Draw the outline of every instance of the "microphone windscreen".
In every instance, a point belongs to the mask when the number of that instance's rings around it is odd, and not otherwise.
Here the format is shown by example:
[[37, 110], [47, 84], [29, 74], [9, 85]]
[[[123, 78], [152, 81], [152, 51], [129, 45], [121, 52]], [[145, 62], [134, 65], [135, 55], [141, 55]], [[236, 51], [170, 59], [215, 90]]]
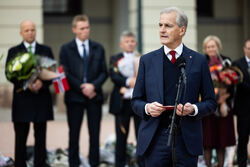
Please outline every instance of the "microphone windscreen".
[[176, 64], [178, 68], [183, 68], [181, 67], [185, 68], [186, 64], [186, 61], [184, 57], [182, 56], [181, 56], [176, 60], [175, 64]]

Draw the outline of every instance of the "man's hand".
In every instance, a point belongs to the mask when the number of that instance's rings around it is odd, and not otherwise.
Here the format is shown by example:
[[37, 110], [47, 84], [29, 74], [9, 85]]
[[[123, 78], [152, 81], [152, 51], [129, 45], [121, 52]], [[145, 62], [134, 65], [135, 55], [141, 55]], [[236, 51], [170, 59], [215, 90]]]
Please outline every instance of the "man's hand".
[[90, 99], [94, 98], [96, 95], [95, 88], [93, 84], [89, 83], [83, 83], [85, 84], [81, 84], [80, 88], [81, 88], [83, 94], [89, 98]]
[[134, 77], [130, 77], [129, 80], [129, 86], [130, 88], [134, 88], [136, 80], [136, 78]]
[[[186, 103], [184, 106], [184, 108], [182, 104], [178, 104], [177, 107], [176, 114], [179, 116], [184, 116], [192, 114], [195, 112], [195, 108], [193, 107], [191, 103]], [[183, 111], [182, 113], [182, 109], [183, 107]]]
[[30, 85], [28, 86], [31, 91], [34, 92], [38, 92], [43, 85], [43, 82], [39, 79], [37, 79], [33, 82], [28, 84]]
[[120, 90], [120, 94], [122, 94], [123, 95], [128, 89], [125, 87], [121, 87]]
[[156, 117], [160, 116], [165, 109], [161, 107], [158, 107], [163, 105], [157, 102], [152, 102], [154, 103], [147, 103], [146, 106], [146, 112], [152, 116], [152, 117]]

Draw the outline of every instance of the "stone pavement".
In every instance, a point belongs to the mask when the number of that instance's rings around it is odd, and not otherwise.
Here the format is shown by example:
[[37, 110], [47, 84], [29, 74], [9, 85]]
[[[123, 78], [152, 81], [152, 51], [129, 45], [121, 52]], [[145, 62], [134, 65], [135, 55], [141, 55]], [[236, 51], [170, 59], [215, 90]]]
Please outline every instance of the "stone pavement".
[[[68, 128], [66, 120], [66, 116], [65, 113], [55, 112], [55, 121], [48, 121], [47, 134], [47, 149], [49, 150], [59, 148], [67, 148], [68, 144]], [[0, 108], [0, 154], [7, 156], [14, 157], [14, 134], [13, 125], [11, 122], [11, 113], [10, 109]], [[114, 117], [108, 113], [106, 104], [103, 107], [103, 117], [101, 127], [100, 144], [103, 145], [108, 137], [115, 134]], [[83, 156], [87, 157], [88, 153], [88, 149], [89, 145], [88, 138], [88, 132], [87, 128], [86, 115], [84, 115], [84, 119], [81, 131], [80, 142], [80, 150]], [[31, 126], [30, 131], [28, 138], [27, 145], [34, 145], [33, 130], [33, 126]], [[134, 134], [133, 125], [131, 125], [128, 141], [135, 143], [135, 138]]]
[[[68, 130], [65, 113], [61, 112], [55, 112], [55, 120], [48, 122], [47, 133], [47, 149], [49, 150], [59, 148], [67, 148], [68, 144]], [[4, 108], [0, 108], [0, 154], [3, 154], [5, 156], [14, 157], [14, 133], [13, 126], [11, 120], [11, 110]], [[103, 145], [108, 137], [115, 134], [114, 117], [108, 113], [107, 105], [103, 105], [103, 117], [101, 125], [100, 144]], [[87, 158], [89, 145], [88, 138], [88, 132], [87, 128], [86, 115], [85, 115], [81, 131], [80, 142], [80, 150], [83, 156]], [[135, 139], [133, 127], [133, 121], [131, 121], [129, 139], [128, 137], [128, 142], [131, 142], [135, 144]], [[33, 127], [31, 127], [27, 143], [29, 145], [34, 145], [33, 131]], [[198, 167], [202, 167], [201, 163]], [[250, 149], [250, 143], [248, 147]]]

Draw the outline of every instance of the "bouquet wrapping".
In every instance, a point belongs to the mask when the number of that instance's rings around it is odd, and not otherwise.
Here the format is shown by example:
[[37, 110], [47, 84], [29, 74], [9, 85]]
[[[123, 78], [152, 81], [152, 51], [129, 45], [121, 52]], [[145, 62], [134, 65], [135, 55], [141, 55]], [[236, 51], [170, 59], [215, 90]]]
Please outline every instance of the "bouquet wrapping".
[[29, 84], [34, 82], [38, 78], [42, 80], [50, 80], [58, 78], [62, 75], [61, 74], [57, 72], [55, 72], [56, 61], [48, 57], [33, 54], [30, 52], [26, 52], [24, 53], [18, 53], [14, 58], [7, 62], [6, 71], [6, 76], [8, 80], [14, 80], [22, 82], [23, 84], [22, 88], [18, 89], [17, 91], [19, 92], [23, 90], [27, 90], [29, 86]]

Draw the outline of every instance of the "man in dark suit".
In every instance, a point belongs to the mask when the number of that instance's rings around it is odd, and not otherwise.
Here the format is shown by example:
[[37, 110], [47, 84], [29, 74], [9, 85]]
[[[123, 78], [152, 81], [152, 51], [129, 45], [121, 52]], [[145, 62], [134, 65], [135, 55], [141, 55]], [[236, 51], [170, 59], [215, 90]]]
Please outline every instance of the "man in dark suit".
[[243, 75], [243, 82], [238, 85], [237, 86], [234, 102], [234, 112], [236, 113], [237, 117], [237, 122], [238, 140], [238, 144], [237, 155], [239, 167], [246, 167], [247, 165], [248, 154], [247, 149], [247, 145], [249, 140], [250, 128], [250, 98], [250, 38], [245, 41], [244, 50], [244, 57], [241, 58], [237, 60], [232, 64], [236, 66], [242, 71]]
[[130, 117], [134, 117], [134, 123], [136, 138], [140, 121], [140, 117], [133, 112], [131, 106], [131, 101], [132, 93], [134, 86], [136, 78], [137, 69], [137, 65], [139, 60], [139, 55], [135, 52], [136, 44], [136, 38], [133, 33], [128, 31], [124, 31], [121, 35], [120, 40], [120, 47], [123, 52], [113, 56], [110, 59], [110, 73], [111, 79], [114, 84], [114, 88], [111, 95], [110, 104], [110, 113], [115, 114], [116, 143], [115, 150], [115, 167], [124, 167], [126, 164], [127, 155], [126, 157], [127, 139], [129, 132]]
[[[15, 136], [15, 167], [26, 167], [26, 145], [28, 133], [29, 133], [30, 124], [32, 121], [34, 125], [35, 139], [35, 152], [34, 167], [44, 167], [46, 158], [46, 122], [53, 119], [52, 98], [49, 89], [50, 81], [44, 81], [37, 79], [32, 83], [30, 83], [27, 90], [21, 91], [19, 93], [19, 89], [23, 87], [23, 82], [14, 79], [10, 81], [14, 84], [13, 96], [12, 111], [12, 120], [14, 124]], [[6, 64], [7, 65], [8, 61], [14, 58], [18, 53], [31, 52], [38, 55], [53, 58], [52, 50], [47, 46], [39, 44], [35, 39], [36, 35], [36, 28], [34, 23], [30, 20], [26, 20], [21, 23], [20, 30], [20, 34], [23, 38], [23, 42], [16, 46], [9, 49]]]
[[67, 118], [69, 129], [69, 161], [70, 167], [77, 167], [80, 165], [79, 152], [79, 139], [81, 126], [85, 108], [87, 112], [88, 127], [90, 139], [89, 160], [91, 167], [98, 166], [99, 162], [99, 139], [102, 110], [103, 97], [102, 90], [102, 85], [107, 77], [107, 73], [104, 48], [101, 44], [88, 39], [90, 31], [88, 16], [84, 15], [76, 15], [72, 22], [72, 30], [76, 37], [73, 41], [65, 44], [61, 47], [60, 56], [60, 64], [64, 67], [69, 84], [70, 90], [65, 93], [65, 102], [67, 109]]
[[[202, 155], [202, 133], [201, 118], [215, 111], [216, 107], [216, 102], [211, 78], [206, 57], [188, 48], [182, 43], [182, 39], [186, 31], [188, 21], [186, 16], [179, 8], [172, 7], [163, 9], [160, 14], [159, 29], [160, 39], [163, 46], [159, 49], [151, 52], [142, 56], [140, 60], [138, 73], [132, 100], [132, 107], [135, 113], [141, 117], [141, 121], [138, 134], [137, 154], [144, 155], [145, 159], [146, 167], [161, 167], [172, 166], [172, 147], [167, 145], [169, 134], [169, 127], [173, 110], [164, 111], [165, 109], [161, 106], [174, 105], [177, 92], [177, 85], [180, 72], [175, 61], [182, 57], [185, 59], [186, 63], [185, 71], [187, 80], [186, 87], [186, 96], [184, 97], [182, 92], [179, 99], [180, 103], [178, 104], [176, 112], [177, 116], [176, 127], [176, 166], [180, 167], [193, 167], [197, 166], [198, 155]], [[184, 86], [182, 81], [181, 89], [182, 91]], [[199, 102], [199, 95], [201, 95], [201, 102]]]

